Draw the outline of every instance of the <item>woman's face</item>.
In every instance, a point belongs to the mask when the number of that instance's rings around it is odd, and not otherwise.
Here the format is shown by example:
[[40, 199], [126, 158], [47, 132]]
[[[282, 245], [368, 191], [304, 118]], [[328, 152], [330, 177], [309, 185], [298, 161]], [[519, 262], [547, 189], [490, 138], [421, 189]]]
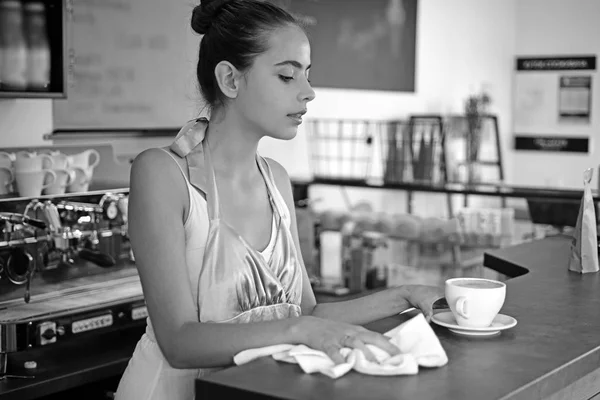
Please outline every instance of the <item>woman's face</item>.
[[296, 135], [298, 126], [302, 123], [302, 115], [306, 112], [308, 103], [314, 99], [315, 94], [309, 82], [310, 54], [310, 47], [308, 39], [303, 31], [295, 26], [289, 26], [272, 31], [269, 40], [269, 50], [255, 58], [254, 62], [246, 74], [235, 102], [238, 109], [254, 130], [263, 135], [281, 139], [292, 139]]

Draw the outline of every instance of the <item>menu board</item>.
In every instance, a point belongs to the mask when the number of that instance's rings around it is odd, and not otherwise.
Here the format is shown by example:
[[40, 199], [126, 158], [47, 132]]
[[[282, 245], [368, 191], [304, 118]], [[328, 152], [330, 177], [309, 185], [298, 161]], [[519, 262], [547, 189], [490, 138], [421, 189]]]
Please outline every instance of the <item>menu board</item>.
[[415, 92], [417, 0], [271, 0], [277, 4], [282, 5], [295, 15], [305, 25], [311, 44], [311, 56], [312, 60], [311, 81], [314, 87], [368, 90]]
[[71, 30], [68, 34], [71, 47], [74, 52], [74, 62], [67, 92], [67, 99], [53, 100], [53, 117], [55, 131], [68, 130], [117, 130], [173, 129], [181, 126], [188, 120], [198, 115], [203, 108], [195, 74], [200, 36], [191, 31], [190, 22], [194, 3], [182, 0], [74, 0]]

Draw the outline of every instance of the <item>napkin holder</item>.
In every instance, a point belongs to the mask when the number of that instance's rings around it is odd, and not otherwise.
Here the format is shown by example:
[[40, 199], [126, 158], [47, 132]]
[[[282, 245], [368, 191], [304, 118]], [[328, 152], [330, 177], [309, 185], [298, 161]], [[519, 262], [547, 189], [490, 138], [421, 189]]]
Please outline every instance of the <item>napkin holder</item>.
[[599, 272], [597, 225], [595, 207], [590, 185], [593, 174], [593, 169], [587, 169], [584, 173], [584, 190], [577, 221], [571, 244], [571, 252], [569, 260], [569, 270], [580, 273]]

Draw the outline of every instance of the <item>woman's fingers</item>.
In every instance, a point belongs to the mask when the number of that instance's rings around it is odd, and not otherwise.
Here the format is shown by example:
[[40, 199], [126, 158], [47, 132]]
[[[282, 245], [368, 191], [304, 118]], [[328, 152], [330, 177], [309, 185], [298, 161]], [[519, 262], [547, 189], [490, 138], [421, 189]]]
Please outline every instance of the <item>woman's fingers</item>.
[[341, 347], [338, 346], [332, 343], [328, 344], [326, 344], [323, 349], [328, 356], [330, 357], [333, 362], [337, 365], [344, 363], [345, 363], [345, 360], [340, 353]]
[[383, 335], [373, 332], [366, 334], [362, 339], [364, 343], [373, 345], [385, 351], [392, 356], [400, 354], [400, 349], [389, 341], [389, 339]]
[[363, 342], [359, 339], [355, 337], [347, 337], [347, 338], [344, 342], [344, 346], [355, 348], [362, 351], [365, 356], [366, 359], [372, 362], [377, 362], [376, 358], [373, 353], [369, 350], [365, 343]]

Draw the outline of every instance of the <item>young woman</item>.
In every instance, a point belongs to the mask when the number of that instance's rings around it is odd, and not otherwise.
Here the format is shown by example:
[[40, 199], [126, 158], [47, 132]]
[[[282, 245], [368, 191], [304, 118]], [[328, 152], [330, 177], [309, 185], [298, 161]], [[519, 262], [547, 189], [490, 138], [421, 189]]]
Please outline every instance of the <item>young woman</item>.
[[297, 21], [285, 11], [269, 3], [256, 0], [205, 0], [193, 11], [192, 28], [202, 36], [196, 77], [210, 110], [210, 121], [203, 119], [192, 121], [183, 128], [169, 148], [146, 150], [136, 158], [131, 171], [129, 207], [129, 232], [149, 313], [147, 330], [140, 340], [119, 385], [116, 399], [193, 399], [194, 377], [232, 364], [233, 356], [242, 350], [282, 343], [300, 343], [325, 352], [336, 362], [343, 362], [339, 350], [344, 347], [361, 348], [369, 359], [373, 357], [365, 345], [372, 344], [394, 355], [399, 351], [383, 335], [367, 330], [359, 325], [396, 314], [414, 305], [429, 316], [434, 301], [444, 296], [441, 288], [426, 286], [406, 286], [388, 289], [356, 300], [326, 304], [316, 303], [300, 253], [290, 180], [282, 165], [257, 155], [258, 143], [264, 136], [286, 140], [294, 137], [310, 102], [315, 95], [308, 78], [311, 60], [308, 39]]

